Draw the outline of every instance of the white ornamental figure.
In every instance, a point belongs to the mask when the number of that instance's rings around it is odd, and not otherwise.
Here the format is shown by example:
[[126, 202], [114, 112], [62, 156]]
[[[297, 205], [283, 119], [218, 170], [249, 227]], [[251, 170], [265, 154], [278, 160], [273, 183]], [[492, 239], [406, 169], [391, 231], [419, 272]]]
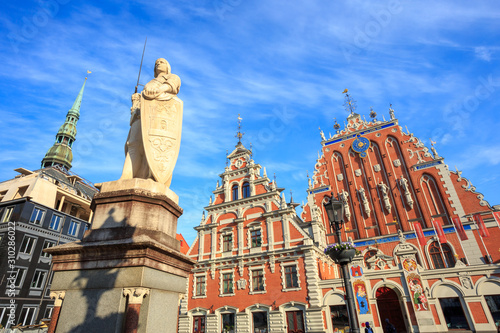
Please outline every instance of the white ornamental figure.
[[406, 201], [412, 210], [413, 208], [413, 203], [414, 203], [409, 190], [408, 180], [401, 176], [400, 181], [400, 185], [404, 192], [404, 194]]
[[345, 190], [343, 190], [339, 193], [339, 197], [342, 202], [343, 202], [344, 208], [344, 213], [347, 220], [348, 221], [350, 220], [350, 216], [351, 216], [348, 199], [349, 195]]
[[360, 195], [362, 201], [363, 207], [365, 212], [368, 217], [370, 216], [371, 210], [369, 206], [369, 202], [368, 202], [364, 188], [360, 185], [360, 187], [358, 191]]
[[182, 128], [183, 102], [177, 97], [181, 84], [180, 78], [176, 75], [171, 73], [170, 65], [164, 58], [156, 59], [154, 73], [155, 78], [146, 84], [141, 94], [136, 93], [132, 95], [132, 101], [130, 129], [125, 148], [126, 156], [121, 179], [139, 178], [152, 179], [169, 187], [179, 152]]
[[382, 199], [385, 207], [389, 214], [390, 212], [391, 214], [391, 205], [390, 200], [388, 194], [388, 186], [381, 181], [378, 185], [380, 190], [380, 192], [382, 195]]

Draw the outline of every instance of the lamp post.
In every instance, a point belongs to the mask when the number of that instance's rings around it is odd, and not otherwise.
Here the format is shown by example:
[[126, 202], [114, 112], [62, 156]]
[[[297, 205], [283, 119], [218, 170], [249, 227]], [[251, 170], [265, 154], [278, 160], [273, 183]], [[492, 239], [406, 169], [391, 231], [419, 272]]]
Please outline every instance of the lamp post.
[[[335, 199], [332, 192], [331, 196], [325, 196], [326, 201], [323, 204], [326, 211], [331, 229], [335, 231], [337, 239], [337, 243], [341, 244], [341, 230], [343, 226], [344, 220], [343, 221], [344, 211], [343, 202], [336, 200]], [[349, 274], [347, 264], [347, 262], [341, 262], [340, 265], [345, 288], [350, 326], [350, 332], [355, 333], [360, 333], [356, 312], [352, 288], [350, 282]]]

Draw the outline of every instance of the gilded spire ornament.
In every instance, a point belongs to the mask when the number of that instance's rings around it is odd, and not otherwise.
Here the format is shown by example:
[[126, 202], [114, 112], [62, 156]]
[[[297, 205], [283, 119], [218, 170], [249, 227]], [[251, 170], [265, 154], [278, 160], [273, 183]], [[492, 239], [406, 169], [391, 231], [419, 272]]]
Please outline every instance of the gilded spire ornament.
[[349, 93], [348, 94], [348, 89], [346, 89], [341, 93], [345, 94], [345, 97], [344, 106], [348, 112], [350, 112], [351, 115], [355, 113], [354, 112], [356, 108], [356, 101], [352, 100], [352, 99]]
[[236, 135], [235, 136], [237, 139], [238, 137], [238, 144], [241, 144], [241, 140], [243, 136], [246, 133], [242, 133], [241, 130], [241, 123], [242, 117], [241, 119], [240, 114], [238, 114], [238, 119], [237, 117], [238, 123], [238, 131]]

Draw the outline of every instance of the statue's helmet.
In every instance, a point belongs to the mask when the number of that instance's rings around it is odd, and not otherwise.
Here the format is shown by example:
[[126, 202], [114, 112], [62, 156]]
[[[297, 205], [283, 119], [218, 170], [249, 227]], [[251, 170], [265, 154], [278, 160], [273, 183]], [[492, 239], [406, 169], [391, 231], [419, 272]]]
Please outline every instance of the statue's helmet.
[[[160, 72], [162, 72], [166, 71], [167, 74], [171, 73], [171, 67], [169, 63], [166, 59], [162, 58], [160, 58], [156, 60], [155, 65], [154, 76], [156, 77], [158, 76]], [[163, 66], [165, 66], [165, 69], [162, 69]]]

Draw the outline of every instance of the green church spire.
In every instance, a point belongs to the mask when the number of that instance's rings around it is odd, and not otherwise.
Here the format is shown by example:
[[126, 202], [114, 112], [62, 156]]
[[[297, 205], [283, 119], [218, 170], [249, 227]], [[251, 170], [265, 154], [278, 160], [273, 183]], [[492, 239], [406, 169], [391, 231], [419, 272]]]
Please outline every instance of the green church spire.
[[58, 131], [56, 136], [56, 140], [53, 146], [48, 151], [43, 159], [41, 164], [42, 168], [57, 165], [62, 166], [68, 170], [72, 167], [71, 163], [73, 158], [72, 151], [72, 146], [76, 138], [77, 131], [76, 127], [80, 114], [80, 109], [87, 76], [76, 99], [66, 116], [65, 121]]

